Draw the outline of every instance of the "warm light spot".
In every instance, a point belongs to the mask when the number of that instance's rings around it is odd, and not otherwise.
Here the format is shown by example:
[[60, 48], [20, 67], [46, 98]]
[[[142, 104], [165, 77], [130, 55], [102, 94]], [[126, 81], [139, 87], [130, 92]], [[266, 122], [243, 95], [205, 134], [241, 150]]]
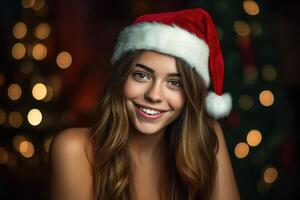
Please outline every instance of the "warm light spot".
[[262, 105], [267, 107], [272, 105], [274, 102], [274, 96], [272, 92], [268, 90], [266, 90], [262, 91], [259, 95], [259, 98], [260, 102]]
[[19, 60], [23, 58], [25, 56], [26, 50], [25, 46], [21, 43], [17, 43], [13, 45], [12, 50], [12, 57], [17, 60]]
[[14, 111], [10, 113], [8, 117], [9, 124], [14, 128], [18, 128], [22, 125], [23, 121], [23, 117], [22, 116], [19, 112]]
[[47, 49], [45, 45], [39, 43], [35, 45], [34, 46], [32, 50], [32, 55], [34, 59], [39, 60], [43, 60], [47, 55]]
[[20, 147], [19, 150], [22, 155], [27, 158], [29, 158], [33, 156], [34, 152], [34, 148], [33, 144], [29, 141], [24, 141], [20, 143]]
[[274, 81], [277, 77], [277, 72], [274, 66], [270, 65], [265, 65], [264, 67], [263, 65], [262, 72], [263, 78], [267, 81]]
[[18, 24], [17, 22], [13, 28], [13, 34], [15, 38], [20, 39], [24, 37], [25, 37], [25, 36], [27, 32], [27, 25], [26, 27], [25, 23], [21, 22], [18, 22]]
[[31, 125], [36, 126], [40, 124], [42, 120], [42, 113], [37, 109], [31, 109], [28, 114], [27, 117], [28, 121]]
[[49, 85], [46, 85], [47, 91], [46, 97], [42, 100], [46, 102], [47, 102], [51, 100], [52, 98], [53, 100], [54, 94], [53, 88]]
[[8, 96], [11, 100], [15, 100], [14, 101], [19, 99], [20, 98], [22, 94], [22, 90], [20, 86], [18, 84], [14, 83], [15, 84], [11, 84], [8, 88]]
[[53, 137], [50, 137], [46, 139], [44, 143], [44, 149], [48, 154], [49, 152], [50, 147]]
[[250, 15], [255, 15], [259, 14], [259, 7], [257, 3], [255, 1], [251, 0], [247, 0], [243, 2], [243, 7], [246, 13]]
[[236, 21], [234, 24], [234, 29], [237, 35], [238, 34], [240, 36], [244, 37], [249, 35], [250, 31], [250, 27], [249, 27], [248, 23], [247, 23], [244, 21]]
[[6, 114], [4, 110], [0, 108], [0, 124], [4, 124], [6, 119]]
[[5, 76], [1, 73], [0, 74], [0, 87], [4, 85], [5, 80]]
[[20, 148], [20, 144], [24, 141], [26, 141], [26, 138], [25, 137], [21, 135], [18, 135], [14, 137], [13, 140], [13, 146], [18, 152]]
[[32, 8], [33, 10], [37, 11], [43, 8], [45, 4], [45, 1], [43, 0], [36, 0], [35, 3]]
[[264, 180], [265, 182], [270, 184], [271, 183], [275, 182], [275, 180], [276, 180], [278, 176], [278, 172], [276, 168], [272, 167], [267, 168], [264, 172]]
[[35, 99], [40, 100], [44, 99], [45, 98], [47, 94], [47, 90], [46, 86], [42, 83], [38, 83], [34, 85], [32, 90], [32, 94]]
[[2, 147], [0, 147], [0, 164], [6, 164], [8, 160], [8, 152]]
[[72, 61], [72, 57], [71, 56], [68, 52], [65, 51], [60, 53], [59, 54], [56, 59], [56, 62], [59, 67], [63, 69], [67, 68], [71, 65]]
[[28, 8], [32, 7], [35, 3], [35, 0], [22, 0], [21, 3], [24, 8]]
[[235, 148], [235, 154], [237, 158], [243, 158], [247, 156], [249, 152], [249, 145], [248, 147], [247, 143], [241, 142], [237, 144]]
[[258, 145], [258, 143], [259, 145], [262, 139], [262, 135], [260, 131], [253, 129], [254, 130], [250, 130], [247, 135], [247, 141], [248, 145], [253, 147]]
[[46, 23], [42, 23], [38, 25], [35, 30], [35, 35], [38, 39], [42, 40], [47, 38], [49, 36], [50, 32], [50, 26]]
[[240, 96], [238, 101], [239, 103], [239, 105], [242, 110], [246, 110], [246, 111], [250, 110], [253, 106], [254, 105], [254, 101], [252, 97], [249, 95], [244, 95]]

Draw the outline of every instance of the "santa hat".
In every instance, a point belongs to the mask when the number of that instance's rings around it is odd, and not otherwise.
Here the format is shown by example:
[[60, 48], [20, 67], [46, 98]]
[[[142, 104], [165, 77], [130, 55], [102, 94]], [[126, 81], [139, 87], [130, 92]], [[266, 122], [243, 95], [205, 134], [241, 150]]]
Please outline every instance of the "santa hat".
[[139, 49], [152, 50], [181, 58], [188, 63], [190, 67], [194, 68], [203, 79], [208, 88], [211, 81], [213, 90], [208, 93], [205, 104], [206, 108], [208, 114], [216, 119], [227, 116], [230, 112], [232, 105], [230, 93], [222, 94], [223, 79], [224, 73], [224, 65], [223, 56], [220, 47], [218, 35], [214, 24], [208, 13], [202, 9], [198, 8], [194, 9], [189, 9], [178, 11], [144, 15], [136, 19], [133, 24], [127, 27], [121, 32], [111, 60], [114, 65], [127, 51]]

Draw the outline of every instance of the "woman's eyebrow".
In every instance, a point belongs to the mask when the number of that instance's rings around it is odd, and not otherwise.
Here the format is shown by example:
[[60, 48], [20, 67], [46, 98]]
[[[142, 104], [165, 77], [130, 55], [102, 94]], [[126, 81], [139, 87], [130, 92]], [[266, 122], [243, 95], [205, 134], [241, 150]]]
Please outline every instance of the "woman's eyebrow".
[[[136, 66], [142, 68], [152, 74], [155, 74], [155, 71], [149, 67], [145, 66], [144, 64], [138, 63], [137, 62]], [[174, 76], [181, 77], [179, 73], [169, 73], [166, 75], [170, 76]]]

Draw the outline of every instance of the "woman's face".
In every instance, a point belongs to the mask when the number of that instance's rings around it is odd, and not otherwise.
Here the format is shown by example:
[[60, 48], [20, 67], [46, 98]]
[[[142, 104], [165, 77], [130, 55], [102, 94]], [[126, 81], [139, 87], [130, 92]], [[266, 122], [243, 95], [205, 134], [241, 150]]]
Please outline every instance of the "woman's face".
[[123, 93], [126, 103], [126, 107], [129, 113], [129, 117], [132, 125], [136, 128], [136, 130], [143, 134], [155, 134], [164, 131], [167, 125], [177, 118], [183, 109], [185, 102], [185, 96], [180, 76], [177, 70], [175, 58], [174, 57], [152, 51], [145, 51], [140, 57], [126, 81], [123, 89]]

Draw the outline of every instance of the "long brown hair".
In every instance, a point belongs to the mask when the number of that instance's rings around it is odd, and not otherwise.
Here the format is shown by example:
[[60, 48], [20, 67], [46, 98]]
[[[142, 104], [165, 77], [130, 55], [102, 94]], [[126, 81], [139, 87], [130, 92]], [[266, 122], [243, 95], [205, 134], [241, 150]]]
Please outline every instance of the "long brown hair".
[[[166, 138], [168, 149], [168, 178], [169, 182], [162, 188], [161, 195], [162, 199], [181, 200], [210, 199], [215, 182], [216, 170], [216, 154], [218, 147], [218, 141], [212, 125], [212, 119], [205, 113], [204, 103], [207, 90], [201, 77], [185, 62], [179, 58], [175, 58], [178, 71], [181, 74], [183, 86], [187, 101], [182, 113], [167, 127], [164, 140]], [[129, 121], [124, 100], [122, 96], [122, 88], [128, 76], [135, 65], [143, 50], [137, 50], [129, 52], [113, 66], [110, 79], [104, 91], [99, 107], [99, 117], [93, 127], [92, 139], [94, 151], [94, 197], [98, 200], [108, 199], [117, 200], [136, 200], [133, 182], [133, 167], [127, 145], [127, 141], [130, 129]]]

